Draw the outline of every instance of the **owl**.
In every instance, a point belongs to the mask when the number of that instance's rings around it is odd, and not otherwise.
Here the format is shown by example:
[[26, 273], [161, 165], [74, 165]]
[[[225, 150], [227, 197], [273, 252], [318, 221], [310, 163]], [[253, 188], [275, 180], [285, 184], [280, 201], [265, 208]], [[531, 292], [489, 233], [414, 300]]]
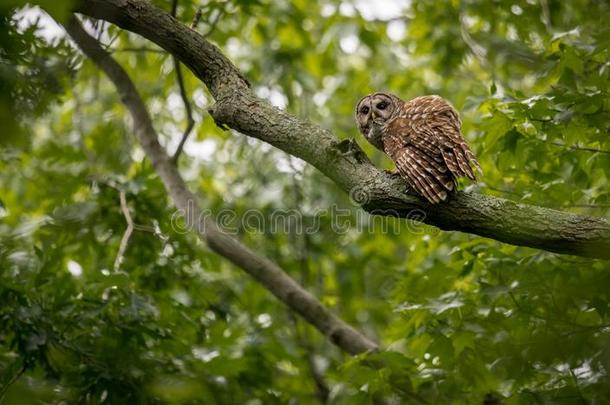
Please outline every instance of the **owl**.
[[436, 95], [421, 96], [405, 102], [393, 94], [378, 92], [369, 95], [360, 100], [356, 106], [355, 117], [359, 130], [370, 143], [388, 155], [395, 164], [399, 175], [417, 192], [433, 204], [445, 200], [450, 192], [457, 189], [457, 177], [465, 177], [476, 181], [471, 165], [481, 172], [478, 162], [461, 134], [461, 122], [457, 112], [447, 101]]

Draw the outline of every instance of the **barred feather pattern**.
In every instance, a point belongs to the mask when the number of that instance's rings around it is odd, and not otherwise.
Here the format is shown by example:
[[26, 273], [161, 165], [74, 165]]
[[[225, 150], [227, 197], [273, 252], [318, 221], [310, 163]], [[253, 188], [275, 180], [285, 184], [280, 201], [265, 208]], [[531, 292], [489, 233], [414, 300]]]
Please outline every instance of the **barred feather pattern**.
[[477, 180], [472, 166], [480, 172], [480, 167], [474, 155], [461, 134], [461, 123], [458, 114], [450, 104], [439, 96], [422, 96], [403, 103], [381, 129], [381, 137], [384, 152], [395, 162], [398, 172], [414, 189], [431, 203], [438, 203], [445, 200], [451, 192], [457, 188], [457, 178], [464, 177]]

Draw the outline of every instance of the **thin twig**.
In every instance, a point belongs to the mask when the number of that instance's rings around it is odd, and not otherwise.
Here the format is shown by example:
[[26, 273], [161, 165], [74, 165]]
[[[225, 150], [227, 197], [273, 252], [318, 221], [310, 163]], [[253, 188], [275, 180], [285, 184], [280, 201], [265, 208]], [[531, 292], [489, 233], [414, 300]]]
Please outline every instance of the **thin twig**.
[[307, 364], [308, 371], [316, 387], [316, 395], [321, 404], [327, 403], [329, 398], [330, 390], [325, 380], [323, 375], [316, 365], [314, 359], [314, 349], [309, 340], [310, 340], [306, 330], [301, 333], [299, 320], [295, 316], [293, 312], [288, 311], [288, 316], [292, 323], [296, 341], [299, 346], [303, 349], [304, 359]]
[[103, 21], [99, 24], [97, 35], [97, 39], [99, 43], [103, 42], [101, 41], [105, 27], [106, 23], [107, 22]]
[[123, 235], [114, 264], [114, 271], [118, 272], [123, 261], [126, 250], [131, 236], [134, 230], [151, 233], [158, 237], [163, 243], [165, 245], [169, 238], [161, 232], [159, 228], [152, 226], [137, 224], [132, 219], [126, 199], [126, 195], [123, 190], [119, 190], [119, 193], [121, 209], [127, 223], [127, 227]]
[[12, 385], [23, 375], [26, 370], [26, 367], [24, 363], [19, 369], [10, 379], [4, 386], [0, 387], [0, 404], [3, 403], [4, 397], [5, 397], [6, 393], [10, 387]]
[[582, 208], [601, 209], [605, 209], [610, 208], [610, 204], [565, 204], [567, 205], [563, 205], [560, 207], [569, 208]]
[[166, 50], [147, 47], [140, 47], [136, 48], [132, 47], [118, 48], [112, 48], [112, 47], [107, 49], [107, 51], [111, 53], [120, 52], [124, 52], [145, 53], [154, 53], [165, 54], [168, 52]]
[[487, 50], [473, 39], [469, 32], [466, 24], [465, 17], [466, 17], [464, 13], [460, 13], [459, 17], [460, 27], [460, 31], [462, 39], [471, 51], [476, 58], [481, 62], [484, 67], [490, 67], [487, 59]]
[[[580, 388], [580, 385], [578, 381], [578, 378], [574, 372], [574, 369], [571, 367], [569, 367], [569, 372], [573, 382], [575, 388], [581, 403], [584, 404], [588, 404], [588, 402], [585, 398]], [[567, 355], [563, 357], [567, 360]]]
[[[213, 19], [209, 24], [208, 31], [204, 34], [202, 34], [203, 38], [207, 38], [208, 37], [212, 34], [221, 18], [224, 14], [225, 11], [223, 7], [223, 9], [218, 10], [217, 14], [215, 15]], [[195, 29], [196, 24], [196, 20], [194, 20], [192, 25], [191, 26], [192, 29]]]
[[83, 115], [82, 108], [82, 104], [79, 93], [76, 87], [76, 80], [72, 78], [72, 89], [74, 101], [74, 113], [72, 114], [72, 118], [73, 124], [76, 129], [78, 133], [79, 138], [78, 143], [79, 147], [86, 158], [90, 166], [94, 167], [93, 166], [95, 163], [95, 157], [93, 153], [87, 148], [85, 141], [86, 136], [85, 131]]
[[[567, 145], [560, 142], [554, 141], [552, 142], [547, 142], [550, 144], [554, 146], [567, 148], [572, 150], [583, 151], [598, 153], [610, 154], [610, 150], [606, 150], [588, 147], [582, 147], [578, 145]], [[542, 141], [545, 142], [547, 141]]]
[[[184, 131], [181, 139], [170, 161], [175, 165], [176, 165], [183, 150], [184, 146], [194, 127], [195, 123], [192, 109], [188, 94], [187, 94], [183, 75], [181, 65], [177, 57], [173, 55], [173, 59], [177, 80], [179, 87], [180, 95], [184, 105], [187, 121], [187, 125]], [[203, 34], [203, 38], [209, 36], [214, 30], [224, 12], [224, 9], [219, 11], [211, 22], [210, 21], [208, 32]], [[202, 8], [199, 7], [191, 24], [191, 29], [195, 29], [202, 15]], [[178, 0], [173, 0], [172, 7], [172, 16], [176, 17], [177, 3]]]
[[114, 264], [114, 271], [117, 272], [120, 270], [120, 266], [124, 259], [124, 255], [128, 245], [129, 241], [134, 229], [134, 224], [127, 204], [125, 192], [121, 190], [119, 195], [120, 201], [121, 210], [124, 216], [127, 223], [127, 227], [123, 235], [116, 258]]
[[[588, 152], [599, 153], [610, 154], [610, 150], [607, 150], [589, 147], [584, 147], [577, 145], [579, 144], [573, 145], [567, 145], [558, 141], [553, 141], [536, 137], [524, 137], [527, 139], [532, 139], [536, 141], [558, 147], [569, 149], [576, 151], [584, 151]], [[544, 120], [536, 119], [529, 119], [536, 121], [547, 122]]]
[[509, 190], [495, 187], [486, 184], [482, 187], [484, 187], [490, 190], [498, 192], [504, 194], [516, 196], [523, 197], [523, 194]]
[[103, 48], [107, 50], [112, 47], [112, 46], [120, 36], [121, 31], [119, 31], [113, 36], [115, 37], [110, 38], [110, 39], [107, 44], [103, 44], [100, 39], [100, 43], [102, 44]]
[[[173, 56], [173, 62], [180, 93], [184, 106], [187, 119], [187, 125], [184, 131], [180, 142], [170, 161], [176, 166], [179, 157], [182, 152], [184, 145], [194, 126], [194, 121], [192, 115], [192, 108], [186, 90], [180, 63], [176, 56]], [[177, 14], [177, 10], [178, 0], [173, 0], [171, 12], [172, 17], [176, 18]], [[196, 13], [195, 18], [191, 25], [191, 29], [195, 26], [201, 17], [201, 7], [199, 7]]]
[[[157, 222], [155, 220], [154, 226], [138, 224], [133, 221], [133, 227], [135, 231], [140, 231], [144, 232], [151, 233], [158, 237], [161, 241], [165, 242], [170, 238], [163, 233], [159, 227]], [[106, 178], [95, 174], [88, 176], [88, 180], [97, 183], [102, 184], [115, 190], [118, 192], [121, 192], [121, 186], [115, 180]]]
[[550, 12], [548, 2], [547, 0], [540, 0], [539, 2], [541, 7], [542, 13], [542, 18], [541, 18], [548, 32], [552, 34], [553, 30], [551, 22]]
[[199, 22], [202, 16], [202, 7], [199, 7], [196, 12], [191, 23], [190, 29], [195, 29]]
[[[580, 208], [601, 209], [605, 209], [610, 208], [610, 204], [555, 204], [547, 203], [546, 205], [556, 208]], [[482, 186], [488, 189], [494, 191], [504, 194], [516, 196], [523, 198], [524, 194], [509, 190], [495, 187], [486, 184]]]
[[406, 23], [410, 22], [413, 19], [405, 15], [402, 15], [385, 19], [383, 18], [376, 18], [368, 19], [363, 17], [362, 14], [359, 14], [360, 18], [362, 18], [366, 23], [381, 24], [389, 24], [387, 23], [402, 21]]
[[155, 227], [145, 225], [141, 225], [133, 223], [135, 224], [133, 224], [134, 230], [135, 230], [152, 233], [154, 234], [158, 231], [155, 228]]
[[172, 163], [176, 165], [185, 143], [193, 129], [195, 123], [193, 117], [192, 108], [186, 90], [180, 62], [174, 55], [173, 60], [180, 93], [184, 105], [187, 121], [187, 125], [183, 133], [182, 137], [178, 146], [171, 159]]

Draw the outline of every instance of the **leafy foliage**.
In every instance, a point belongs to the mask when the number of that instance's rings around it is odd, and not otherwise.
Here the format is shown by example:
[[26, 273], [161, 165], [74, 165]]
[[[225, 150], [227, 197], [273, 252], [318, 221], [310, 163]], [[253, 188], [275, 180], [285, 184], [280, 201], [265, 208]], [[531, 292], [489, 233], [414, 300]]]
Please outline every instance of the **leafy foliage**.
[[[233, 266], [210, 252], [182, 227], [161, 184], [132, 135], [128, 117], [109, 81], [88, 61], [82, 61], [65, 39], [50, 41], [41, 35], [41, 22], [24, 28], [24, 13], [7, 12], [0, 31], [1, 119], [16, 136], [0, 150], [0, 387], [5, 403], [302, 403], [369, 404], [384, 398], [397, 403], [603, 403], [610, 395], [610, 275], [608, 262], [561, 256], [400, 221], [367, 217], [322, 174], [266, 144], [218, 129], [204, 110], [214, 101], [198, 81], [185, 71], [186, 89], [193, 105], [197, 132], [187, 144], [179, 168], [212, 216], [227, 213], [225, 224], [253, 249], [272, 258], [345, 320], [381, 343], [382, 353], [347, 357]], [[450, 99], [463, 114], [464, 130], [484, 169], [483, 182], [468, 188], [531, 203], [600, 216], [609, 216], [610, 127], [608, 3], [594, 0], [393, 2], [374, 8], [364, 1], [231, 1], [202, 3], [180, 0], [177, 17], [189, 24], [200, 5], [203, 17], [197, 28], [226, 53], [252, 82], [257, 93], [290, 112], [333, 129], [342, 138], [355, 137], [352, 106], [371, 89], [388, 89], [404, 98], [433, 92]], [[173, 152], [187, 123], [170, 56], [137, 36], [98, 22], [90, 27], [131, 75], [153, 115], [164, 145]], [[304, 225], [316, 225], [316, 232], [302, 233], [295, 224], [273, 230], [270, 218], [280, 210], [297, 212]], [[117, 269], [115, 263], [127, 223], [118, 201], [122, 192], [136, 227]], [[60, 22], [70, 8], [62, 2], [38, 2]], [[364, 142], [359, 143], [379, 166], [388, 167], [390, 162]], [[349, 209], [351, 227], [340, 226], [333, 211]], [[159, 0], [154, 3], [169, 10], [172, 2]], [[3, 9], [25, 5], [14, 1]]]
[[49, 105], [59, 97], [72, 69], [69, 58], [69, 53], [65, 46], [51, 46], [36, 35], [36, 25], [19, 31], [4, 6], [0, 7], [0, 118], [5, 125], [3, 138], [0, 140], [0, 144], [13, 143], [25, 143], [23, 129], [18, 125], [19, 117], [24, 120], [30, 117], [36, 117], [47, 111]]

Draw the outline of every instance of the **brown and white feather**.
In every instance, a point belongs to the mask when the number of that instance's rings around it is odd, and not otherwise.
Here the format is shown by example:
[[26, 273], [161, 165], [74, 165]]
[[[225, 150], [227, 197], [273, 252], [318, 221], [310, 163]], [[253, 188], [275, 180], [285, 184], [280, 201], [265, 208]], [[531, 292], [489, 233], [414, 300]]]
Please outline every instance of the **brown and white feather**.
[[[432, 203], [437, 203], [446, 199], [449, 194], [457, 188], [457, 178], [462, 177], [477, 180], [471, 164], [480, 172], [480, 166], [461, 133], [461, 123], [458, 113], [449, 103], [439, 96], [424, 96], [415, 98], [407, 102], [402, 102], [398, 97], [385, 93], [375, 93], [360, 100], [356, 110], [356, 117], [359, 128], [368, 140], [387, 154], [395, 163], [399, 174], [420, 194]], [[375, 111], [375, 107], [387, 101], [392, 104], [389, 111]]]

